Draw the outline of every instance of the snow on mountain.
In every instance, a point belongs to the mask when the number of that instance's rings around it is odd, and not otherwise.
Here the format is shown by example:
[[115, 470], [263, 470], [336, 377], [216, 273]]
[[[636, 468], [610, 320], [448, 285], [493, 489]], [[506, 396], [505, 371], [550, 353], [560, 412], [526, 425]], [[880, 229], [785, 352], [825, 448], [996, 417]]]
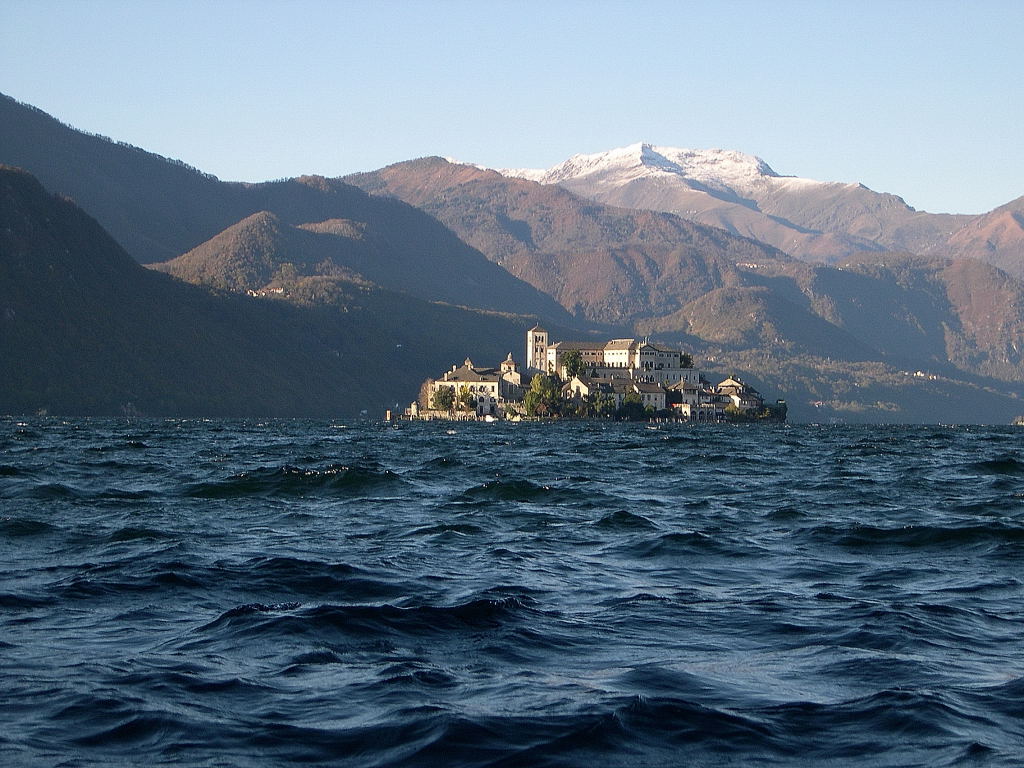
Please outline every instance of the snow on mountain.
[[501, 174], [561, 186], [581, 196], [609, 205], [666, 212], [770, 244], [792, 255], [812, 261], [835, 261], [859, 252], [888, 249], [925, 253], [940, 246], [951, 231], [963, 225], [963, 220], [917, 212], [896, 195], [877, 193], [857, 183], [831, 182], [777, 174], [763, 159], [734, 150], [713, 149], [695, 150], [639, 143], [595, 154], [579, 154], [547, 170], [498, 170]]
[[824, 185], [828, 182], [780, 176], [761, 158], [733, 150], [712, 149], [700, 150], [655, 146], [647, 143], [638, 143], [629, 146], [593, 154], [578, 154], [549, 169], [498, 169], [503, 175], [522, 178], [549, 184], [587, 179], [592, 182], [613, 185], [622, 185], [639, 178], [666, 176], [686, 179], [713, 190], [742, 194], [767, 186]]

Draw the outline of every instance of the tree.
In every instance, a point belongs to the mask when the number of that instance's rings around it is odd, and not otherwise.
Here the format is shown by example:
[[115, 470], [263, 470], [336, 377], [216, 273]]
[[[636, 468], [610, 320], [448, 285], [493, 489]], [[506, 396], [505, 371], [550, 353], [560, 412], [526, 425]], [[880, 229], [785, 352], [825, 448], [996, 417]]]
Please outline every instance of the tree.
[[578, 418], [591, 418], [596, 415], [595, 409], [590, 397], [583, 397], [569, 402], [570, 406], [575, 411], [570, 414]]
[[434, 380], [429, 378], [422, 383], [417, 400], [418, 405], [424, 409], [430, 408], [431, 398]]
[[586, 369], [586, 365], [579, 350], [570, 350], [562, 357], [562, 364], [566, 374], [566, 379], [570, 380], [575, 377], [582, 375]]
[[629, 392], [624, 396], [622, 406], [618, 409], [617, 416], [621, 419], [633, 421], [641, 420], [648, 417], [640, 394], [636, 392]]
[[470, 392], [467, 385], [464, 384], [459, 388], [458, 401], [461, 410], [470, 411], [475, 410], [477, 403], [476, 399]]
[[288, 262], [283, 262], [280, 266], [273, 278], [274, 281], [285, 287], [293, 285], [298, 280], [298, 271], [294, 263]]
[[683, 353], [681, 360], [681, 366], [684, 368], [693, 368], [693, 357], [688, 353]]
[[537, 374], [532, 379], [530, 389], [526, 394], [524, 399], [527, 415], [532, 416], [553, 416], [558, 414], [561, 398], [561, 381], [556, 375]]
[[438, 410], [451, 411], [454, 409], [455, 399], [455, 392], [454, 387], [444, 386], [438, 388], [434, 394], [432, 400], [433, 407]]
[[593, 402], [596, 415], [603, 417], [611, 417], [616, 411], [615, 399], [610, 394], [599, 392], [593, 395]]

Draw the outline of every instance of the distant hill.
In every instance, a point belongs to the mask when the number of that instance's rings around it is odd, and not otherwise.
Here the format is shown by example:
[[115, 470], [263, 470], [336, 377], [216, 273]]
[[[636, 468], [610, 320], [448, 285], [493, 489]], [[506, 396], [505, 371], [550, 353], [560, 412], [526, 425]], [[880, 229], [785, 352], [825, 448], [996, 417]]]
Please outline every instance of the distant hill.
[[446, 302], [497, 311], [532, 314], [554, 322], [570, 322], [570, 317], [556, 302], [491, 263], [431, 217], [403, 202], [373, 197], [346, 183], [312, 176], [258, 184], [226, 183], [181, 163], [124, 144], [71, 129], [41, 111], [0, 94], [0, 163], [24, 168], [37, 177], [49, 191], [70, 196], [141, 263], [161, 262], [177, 257], [254, 214], [266, 211], [288, 226], [335, 220], [350, 222], [350, 254], [362, 264], [369, 278], [384, 288], [406, 292], [425, 300]]
[[430, 304], [339, 276], [325, 281], [301, 281], [296, 287], [298, 304], [220, 293], [189, 285], [139, 266], [97, 223], [68, 200], [48, 194], [27, 172], [0, 166], [0, 413], [29, 413], [41, 410], [61, 415], [281, 416], [355, 416], [365, 409], [378, 418], [385, 407], [413, 400], [423, 379], [444, 370], [471, 350], [482, 360], [499, 361], [511, 350], [519, 355], [523, 337], [533, 318], [513, 318]]
[[973, 259], [952, 260], [895, 254], [866, 254], [835, 266], [796, 263], [765, 265], [747, 271], [744, 287], [732, 287], [709, 293], [674, 316], [652, 321], [640, 327], [648, 333], [683, 333], [700, 338], [718, 348], [774, 350], [775, 354], [802, 355], [810, 354], [851, 361], [880, 361], [901, 367], [926, 368], [956, 376], [982, 376], [1012, 382], [1024, 382], [1024, 285], [1000, 270]]

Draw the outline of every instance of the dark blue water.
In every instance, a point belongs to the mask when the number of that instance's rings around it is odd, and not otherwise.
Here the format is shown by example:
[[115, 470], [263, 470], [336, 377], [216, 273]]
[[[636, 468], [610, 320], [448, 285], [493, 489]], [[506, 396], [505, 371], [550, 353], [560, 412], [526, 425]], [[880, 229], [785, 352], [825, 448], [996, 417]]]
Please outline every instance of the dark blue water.
[[706, 427], [581, 424], [334, 424], [325, 422], [59, 421], [0, 422], [0, 764], [54, 766], [160, 765], [271, 766], [294, 763], [346, 766], [1016, 766], [1024, 760], [1024, 430], [990, 428]]

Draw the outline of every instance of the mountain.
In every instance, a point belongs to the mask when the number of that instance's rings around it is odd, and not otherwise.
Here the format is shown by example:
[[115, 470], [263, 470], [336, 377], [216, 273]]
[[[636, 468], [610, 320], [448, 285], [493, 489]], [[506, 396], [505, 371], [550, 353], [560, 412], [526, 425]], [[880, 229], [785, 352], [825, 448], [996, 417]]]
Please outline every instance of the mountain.
[[526, 329], [535, 321], [430, 304], [339, 276], [301, 281], [296, 286], [299, 306], [287, 302], [253, 298], [192, 286], [140, 266], [95, 221], [67, 199], [51, 195], [27, 172], [0, 166], [0, 413], [29, 413], [42, 410], [61, 415], [115, 415], [123, 412], [167, 416], [355, 416], [365, 409], [378, 417], [384, 408], [411, 401], [423, 379], [444, 370], [471, 350], [483, 359], [498, 361], [521, 347]]
[[[968, 372], [1012, 380], [1024, 378], [1024, 367], [1012, 344], [1024, 331], [1017, 309], [1023, 287], [999, 270], [975, 262], [864, 251], [834, 267], [797, 261], [771, 248], [666, 214], [607, 206], [588, 201], [556, 184], [546, 184], [435, 158], [425, 158], [346, 178], [367, 191], [394, 196], [426, 209], [493, 260], [559, 299], [563, 305], [595, 321], [611, 318], [639, 332], [669, 334], [683, 342], [735, 349], [759, 347], [785, 348], [789, 354], [816, 354], [850, 361], [887, 360], [903, 366], [954, 366]], [[727, 175], [734, 185], [768, 173], [766, 166], [733, 157]], [[562, 172], [579, 175], [604, 166], [604, 159], [585, 159]], [[985, 306], [1000, 310], [981, 325], [971, 320]], [[956, 283], [971, 275], [970, 291]], [[700, 172], [705, 183], [712, 184], [711, 171]]]
[[[794, 395], [793, 418], [906, 421], [929, 414], [932, 420], [944, 419], [962, 386], [975, 418], [1024, 378], [1018, 340], [1024, 337], [1024, 286], [1000, 270], [978, 261], [867, 251], [832, 265], [801, 262], [769, 247], [666, 214], [608, 206], [589, 201], [556, 184], [544, 184], [438, 158], [424, 158], [345, 179], [375, 194], [395, 196], [426, 209], [496, 262], [551, 293], [566, 306], [593, 320], [612, 317], [635, 333], [686, 346], [713, 371], [723, 361], [771, 366], [753, 371], [771, 390]], [[999, 410], [1004, 415], [1016, 403], [1010, 395]], [[776, 376], [783, 369], [797, 377], [790, 383]], [[809, 401], [835, 405], [824, 405], [803, 411]], [[870, 394], [875, 398], [866, 403], [857, 398]]]
[[182, 164], [125, 144], [71, 129], [41, 111], [0, 94], [0, 163], [24, 168], [37, 177], [50, 191], [70, 196], [141, 263], [163, 262], [181, 255], [256, 212], [271, 212], [288, 226], [338, 220], [348, 227], [349, 250], [375, 284], [429, 301], [439, 301], [497, 311], [536, 315], [550, 322], [570, 322], [569, 315], [550, 298], [498, 268], [430, 216], [398, 200], [373, 197], [341, 181], [312, 176], [259, 184], [227, 183]]
[[628, 325], [640, 318], [667, 315], [711, 290], [740, 280], [738, 263], [788, 261], [785, 255], [765, 245], [671, 215], [598, 205], [560, 187], [505, 177], [497, 172], [433, 157], [396, 164], [377, 171], [349, 176], [344, 180], [374, 194], [396, 197], [431, 213], [463, 239], [514, 275], [556, 298], [563, 307], [590, 322]]
[[[264, 184], [230, 184], [144, 151], [72, 130], [33, 108], [0, 98], [0, 157], [18, 157], [46, 172], [51, 188], [87, 201], [99, 224], [70, 203], [10, 181], [0, 218], [0, 315], [2, 323], [0, 410], [108, 414], [121, 409], [180, 415], [346, 415], [409, 401], [423, 380], [466, 356], [494, 361], [520, 349], [525, 330], [539, 318], [557, 339], [579, 338], [585, 325], [600, 326], [605, 335], [649, 334], [692, 350], [700, 365], [723, 374], [738, 372], [789, 398], [793, 419], [1004, 421], [1020, 412], [1022, 285], [1006, 272], [961, 256], [989, 243], [993, 258], [1016, 246], [1020, 201], [940, 235], [942, 246], [960, 234], [964, 253], [946, 257], [889, 253], [872, 226], [894, 242], [934, 242], [936, 219], [858, 186], [784, 180], [761, 161], [741, 156], [690, 159], [689, 190], [762, 216], [773, 195], [790, 228], [859, 251], [828, 264], [802, 262], [771, 246], [664, 212], [606, 205], [565, 188], [429, 157], [341, 180], [306, 177]], [[637, 182], [648, 183], [654, 165], [676, 185], [685, 152], [640, 147]], [[565, 169], [566, 181], [591, 178], [610, 166], [607, 158]], [[134, 246], [133, 259], [101, 229], [104, 220]], [[801, 199], [790, 187], [811, 190]], [[829, 213], [828, 199], [843, 201]]]
[[505, 175], [530, 179], [546, 184], [557, 184], [588, 198], [611, 205], [668, 212], [764, 242], [799, 258], [812, 261], [836, 261], [861, 251], [891, 250], [929, 253], [941, 248], [949, 236], [973, 217], [918, 212], [894, 195], [874, 192], [859, 184], [829, 182], [779, 175], [762, 159], [735, 151], [678, 149], [641, 143], [597, 154], [575, 156], [548, 170], [503, 169]]
[[1024, 277], [1024, 196], [972, 220], [952, 235], [941, 249], [943, 253], [952, 256], [976, 258], [994, 265], [1018, 277]]

